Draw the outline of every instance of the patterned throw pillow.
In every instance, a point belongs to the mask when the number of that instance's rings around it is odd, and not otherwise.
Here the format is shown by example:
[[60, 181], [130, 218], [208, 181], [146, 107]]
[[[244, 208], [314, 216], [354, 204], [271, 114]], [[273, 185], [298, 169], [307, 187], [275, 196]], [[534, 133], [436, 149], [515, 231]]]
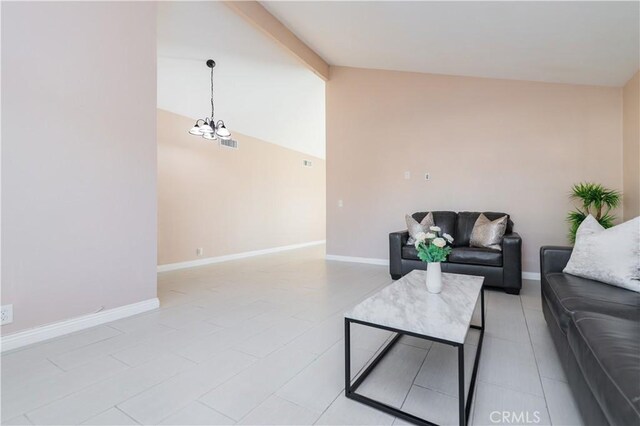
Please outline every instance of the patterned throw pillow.
[[506, 230], [508, 219], [507, 215], [501, 217], [491, 222], [484, 214], [480, 214], [474, 225], [470, 239], [470, 247], [481, 247], [501, 250], [502, 239]]
[[607, 284], [638, 292], [640, 292], [640, 216], [608, 229], [604, 229], [593, 216], [589, 215], [580, 225], [576, 233], [576, 241], [570, 259], [563, 272], [574, 275], [603, 282]]
[[435, 226], [432, 213], [430, 211], [419, 223], [410, 215], [405, 215], [405, 219], [407, 227], [409, 234], [409, 238], [406, 245], [415, 245], [415, 237], [418, 233], [423, 232], [425, 233], [430, 232], [429, 229], [431, 226]]

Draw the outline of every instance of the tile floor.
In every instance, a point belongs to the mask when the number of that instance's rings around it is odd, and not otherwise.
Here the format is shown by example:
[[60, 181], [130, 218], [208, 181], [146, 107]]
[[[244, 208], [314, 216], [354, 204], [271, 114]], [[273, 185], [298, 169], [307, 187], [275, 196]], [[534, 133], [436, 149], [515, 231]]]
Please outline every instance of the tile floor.
[[[139, 424], [316, 424], [385, 425], [406, 423], [343, 397], [343, 311], [391, 281], [386, 267], [324, 261], [324, 247], [312, 248], [160, 274], [158, 278], [160, 310], [110, 323], [2, 355], [2, 424], [90, 424], [94, 425]], [[497, 291], [487, 291], [487, 329], [480, 364], [471, 424], [480, 425], [501, 424], [501, 411], [528, 416], [528, 420], [538, 424], [570, 425], [582, 424], [540, 309], [539, 282], [526, 280], [520, 298]], [[448, 347], [415, 339], [402, 339], [358, 391], [443, 424], [457, 424], [456, 365]], [[356, 374], [390, 336], [385, 332], [354, 326], [352, 333], [352, 371]]]

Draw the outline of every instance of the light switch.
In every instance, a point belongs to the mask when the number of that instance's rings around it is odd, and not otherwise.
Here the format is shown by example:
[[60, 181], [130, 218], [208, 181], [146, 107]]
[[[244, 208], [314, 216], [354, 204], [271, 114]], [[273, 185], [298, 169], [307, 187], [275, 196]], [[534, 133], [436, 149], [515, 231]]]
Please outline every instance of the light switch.
[[338, 200], [338, 207], [342, 208], [343, 206], [343, 200]]
[[430, 180], [430, 173], [425, 173], [425, 180], [428, 181]]
[[409, 180], [411, 178], [411, 174], [410, 171], [405, 171], [404, 174], [404, 178], [405, 180]]

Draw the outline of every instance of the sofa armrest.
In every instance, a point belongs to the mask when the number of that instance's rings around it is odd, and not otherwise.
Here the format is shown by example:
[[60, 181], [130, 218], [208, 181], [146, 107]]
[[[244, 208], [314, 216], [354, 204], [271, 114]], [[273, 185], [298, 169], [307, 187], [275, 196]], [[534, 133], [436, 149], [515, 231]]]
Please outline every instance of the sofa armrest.
[[564, 246], [542, 246], [540, 250], [540, 268], [541, 276], [544, 277], [547, 273], [558, 272], [562, 272], [568, 262], [572, 252], [573, 248]]
[[521, 253], [522, 243], [522, 239], [518, 233], [513, 232], [508, 234], [504, 235], [502, 244], [503, 256], [503, 281], [506, 288], [519, 291], [522, 286], [522, 258]]
[[409, 235], [408, 230], [394, 232], [389, 234], [389, 255], [390, 273], [393, 279], [397, 279], [401, 277], [402, 273], [402, 247], [408, 241]]

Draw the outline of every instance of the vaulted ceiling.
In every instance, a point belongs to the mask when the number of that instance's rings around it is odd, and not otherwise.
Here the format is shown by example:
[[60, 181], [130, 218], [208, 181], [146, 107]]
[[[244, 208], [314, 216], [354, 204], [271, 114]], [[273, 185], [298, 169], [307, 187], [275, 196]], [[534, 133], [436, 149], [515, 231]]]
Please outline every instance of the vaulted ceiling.
[[217, 118], [223, 119], [232, 132], [238, 132], [324, 159], [325, 152], [325, 83], [280, 46], [234, 12], [222, 2], [203, 1], [199, 2], [158, 2], [158, 107], [194, 119], [210, 115], [210, 69], [204, 64], [210, 57], [216, 61], [214, 95]]
[[483, 77], [594, 85], [621, 86], [639, 69], [640, 36], [639, 32], [640, 1], [623, 2], [605, 1], [600, 2], [520, 1], [493, 2], [485, 1], [470, 2], [368, 1], [350, 2], [316, 1], [280, 2], [262, 1], [263, 5], [302, 40], [332, 65]]

